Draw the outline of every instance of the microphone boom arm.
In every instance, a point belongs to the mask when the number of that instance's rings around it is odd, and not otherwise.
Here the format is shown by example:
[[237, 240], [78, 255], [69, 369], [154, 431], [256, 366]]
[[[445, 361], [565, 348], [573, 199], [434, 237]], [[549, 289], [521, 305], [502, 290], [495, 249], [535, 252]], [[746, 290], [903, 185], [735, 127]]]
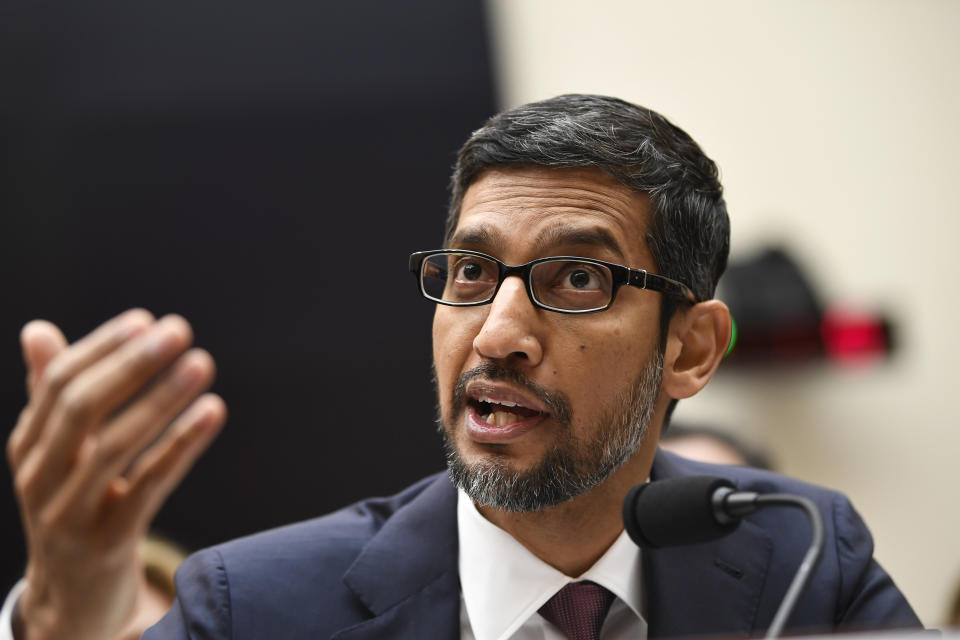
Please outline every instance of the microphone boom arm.
[[752, 491], [740, 491], [727, 479], [711, 476], [683, 476], [676, 478], [636, 485], [628, 491], [623, 503], [623, 518], [625, 529], [634, 542], [644, 548], [656, 549], [661, 547], [701, 543], [728, 535], [736, 529], [744, 517], [768, 506], [786, 506], [803, 509], [810, 523], [812, 532], [811, 542], [774, 616], [765, 638], [770, 639], [780, 636], [812, 574], [822, 554], [824, 539], [823, 519], [815, 504], [809, 498], [787, 494], [763, 494]]
[[812, 536], [811, 543], [777, 611], [765, 637], [769, 639], [779, 637], [794, 608], [795, 604], [806, 585], [822, 553], [824, 540], [823, 525], [821, 515], [813, 502], [806, 497], [782, 494], [760, 494], [755, 498], [757, 507], [772, 505], [792, 506], [803, 509], [809, 518], [812, 530]]

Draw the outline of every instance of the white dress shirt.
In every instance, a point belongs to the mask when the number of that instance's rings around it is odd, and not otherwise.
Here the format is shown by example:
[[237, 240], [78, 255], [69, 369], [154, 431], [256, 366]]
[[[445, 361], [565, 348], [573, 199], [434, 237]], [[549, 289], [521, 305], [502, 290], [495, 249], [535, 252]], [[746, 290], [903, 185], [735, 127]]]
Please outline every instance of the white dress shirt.
[[12, 589], [7, 596], [0, 611], [0, 640], [13, 640], [12, 621], [12, 616], [13, 610], [20, 596], [26, 587], [26, 581], [21, 579]]
[[648, 626], [642, 615], [640, 551], [624, 531], [601, 558], [582, 575], [572, 578], [546, 564], [504, 531], [488, 521], [479, 513], [470, 499], [461, 491], [458, 496], [459, 571], [461, 586], [461, 640], [566, 640], [561, 632], [538, 613], [538, 609], [567, 583], [590, 580], [606, 588], [616, 596], [601, 631], [601, 640], [645, 640]]

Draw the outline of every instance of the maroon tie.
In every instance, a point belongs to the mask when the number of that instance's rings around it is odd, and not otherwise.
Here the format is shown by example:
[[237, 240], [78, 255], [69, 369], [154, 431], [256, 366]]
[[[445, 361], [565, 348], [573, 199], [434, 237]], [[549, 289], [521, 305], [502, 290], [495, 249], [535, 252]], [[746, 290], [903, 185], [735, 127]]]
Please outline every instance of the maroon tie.
[[610, 606], [615, 596], [605, 588], [593, 582], [585, 581], [576, 583], [568, 583], [539, 609], [540, 614], [564, 633], [569, 640], [598, 640], [600, 631]]

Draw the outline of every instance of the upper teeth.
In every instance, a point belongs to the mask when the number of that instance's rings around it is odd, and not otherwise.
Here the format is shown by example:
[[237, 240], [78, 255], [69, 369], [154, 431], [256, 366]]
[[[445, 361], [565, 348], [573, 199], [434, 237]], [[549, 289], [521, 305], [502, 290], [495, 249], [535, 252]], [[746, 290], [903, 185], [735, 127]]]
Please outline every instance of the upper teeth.
[[477, 399], [481, 402], [493, 404], [497, 404], [508, 407], [523, 406], [518, 403], [507, 401], [505, 400], [493, 399], [487, 396], [482, 396]]

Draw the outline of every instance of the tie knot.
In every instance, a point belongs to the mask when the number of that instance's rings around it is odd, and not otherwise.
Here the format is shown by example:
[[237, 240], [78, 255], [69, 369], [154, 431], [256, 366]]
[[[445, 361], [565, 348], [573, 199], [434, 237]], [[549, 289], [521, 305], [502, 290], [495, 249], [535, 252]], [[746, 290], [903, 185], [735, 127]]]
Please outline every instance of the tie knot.
[[576, 583], [569, 583], [560, 590], [538, 610], [540, 614], [563, 632], [569, 640], [598, 640], [600, 631], [614, 596], [609, 590], [593, 582], [585, 581]]

